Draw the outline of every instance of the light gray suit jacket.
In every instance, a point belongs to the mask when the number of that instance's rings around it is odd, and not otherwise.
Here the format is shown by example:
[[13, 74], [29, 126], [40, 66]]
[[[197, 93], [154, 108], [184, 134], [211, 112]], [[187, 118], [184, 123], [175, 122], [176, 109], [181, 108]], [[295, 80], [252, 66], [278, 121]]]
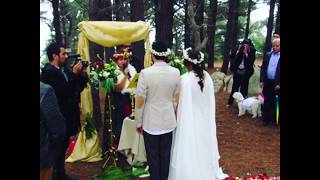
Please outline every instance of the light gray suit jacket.
[[142, 127], [147, 130], [152, 131], [162, 130], [167, 129], [172, 129], [176, 127], [176, 123], [175, 108], [174, 102], [176, 93], [178, 93], [178, 89], [180, 80], [180, 74], [179, 70], [170, 66], [164, 62], [158, 62], [152, 66], [141, 71], [139, 78], [136, 92], [138, 96], [144, 97], [144, 104], [141, 109], [136, 108], [136, 117], [137, 127]]

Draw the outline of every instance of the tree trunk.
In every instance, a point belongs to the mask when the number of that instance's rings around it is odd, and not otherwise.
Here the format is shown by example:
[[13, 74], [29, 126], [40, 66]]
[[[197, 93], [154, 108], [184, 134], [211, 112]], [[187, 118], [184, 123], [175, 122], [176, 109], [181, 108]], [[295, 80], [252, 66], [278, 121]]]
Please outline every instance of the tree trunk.
[[179, 41], [178, 37], [177, 33], [178, 35], [178, 29], [176, 25], [175, 24], [173, 25], [174, 33], [173, 35], [175, 40], [174, 46], [173, 50], [174, 49], [175, 54], [177, 54], [179, 48], [179, 44], [178, 41]]
[[208, 60], [208, 68], [210, 69], [214, 68], [214, 52], [215, 36], [216, 24], [217, 6], [217, 0], [210, 0], [209, 10], [208, 15], [208, 39], [207, 48]]
[[124, 19], [123, 12], [124, 10], [123, 5], [123, 1], [121, 0], [115, 0], [114, 13], [115, 13], [116, 21], [123, 21]]
[[[89, 20], [94, 21], [103, 21], [101, 20], [111, 21], [112, 19], [112, 9], [111, 9], [107, 7], [111, 7], [111, 3], [110, 0], [101, 2], [102, 1], [96, 0], [90, 0], [89, 3]], [[100, 105], [99, 90], [92, 88], [93, 106], [93, 118], [96, 123], [97, 123], [98, 127], [101, 127], [103, 121], [100, 119], [102, 118], [101, 114]], [[102, 58], [104, 58], [104, 51], [104, 47], [92, 42], [89, 42], [90, 50], [89, 48], [90, 53], [90, 57], [93, 62], [96, 58], [97, 54]], [[107, 146], [107, 142], [103, 142], [104, 150]], [[112, 53], [110, 56], [106, 57], [105, 58], [107, 61], [111, 56], [112, 58]], [[108, 48], [111, 52], [113, 48]], [[103, 138], [103, 141], [105, 141], [105, 138]]]
[[269, 47], [271, 47], [271, 39], [273, 27], [274, 17], [274, 12], [275, 4], [276, 0], [270, 0], [270, 6], [268, 22], [267, 27], [267, 33], [265, 43], [263, 55], [263, 57], [265, 57], [265, 53], [266, 54], [268, 50], [269, 52]]
[[61, 16], [62, 34], [62, 41], [65, 46], [65, 47], [70, 48], [75, 48], [71, 46], [72, 42], [72, 38], [71, 36], [74, 30], [73, 27], [72, 27], [75, 20], [75, 17], [72, 16], [68, 14], [67, 6], [64, 0], [60, 0], [60, 12]]
[[194, 49], [199, 51], [205, 48], [208, 39], [206, 36], [203, 41], [201, 41], [200, 32], [201, 26], [196, 23], [195, 18], [195, 13], [193, 4], [191, 0], [188, 0], [188, 14], [190, 25], [192, 36], [192, 40], [193, 44], [191, 45]]
[[173, 43], [173, 18], [174, 14], [173, 12], [174, 10], [173, 5], [173, 1], [171, 0], [154, 0], [154, 4], [156, 9], [155, 16], [156, 39], [157, 40], [161, 40], [166, 42], [169, 48], [171, 48]]
[[196, 23], [201, 26], [201, 28], [200, 29], [200, 36], [201, 42], [204, 38], [204, 32], [203, 34], [204, 29], [202, 25], [204, 22], [204, 0], [193, 0], [195, 9], [197, 10], [195, 10], [196, 14], [195, 17]]
[[[144, 52], [145, 54], [144, 47], [144, 41], [140, 41], [132, 44], [133, 61], [133, 65], [136, 69], [138, 73], [139, 72], [143, 69], [144, 63]], [[142, 0], [135, 0], [130, 2], [131, 14], [130, 18], [132, 22], [135, 22], [140, 20], [144, 21], [144, 1]]]
[[246, 27], [244, 39], [248, 39], [249, 33], [250, 23], [250, 19], [252, 4], [252, 0], [249, 0], [248, 9], [247, 14]]
[[63, 44], [62, 37], [61, 27], [60, 20], [59, 4], [59, 0], [51, 0], [53, 11], [53, 24], [55, 32], [55, 42], [58, 43]]
[[228, 69], [229, 67], [230, 55], [230, 51], [231, 49], [233, 36], [232, 36], [235, 18], [234, 20], [234, 13], [237, 1], [238, 0], [229, 0], [228, 5], [229, 9], [228, 10], [228, 15], [227, 28], [225, 36], [225, 40], [223, 50], [223, 62], [221, 70], [223, 73], [227, 74]]
[[275, 32], [281, 33], [280, 32], [280, 0], [278, 0], [277, 6], [278, 8], [276, 17], [276, 21]]
[[62, 28], [61, 26], [62, 32], [62, 42], [65, 46], [67, 49], [69, 46], [69, 42], [68, 44], [66, 37], [67, 39], [66, 34], [67, 34], [66, 25], [67, 21], [66, 23], [66, 18], [65, 18], [67, 13], [66, 10], [65, 4], [64, 0], [60, 0], [60, 5], [59, 3], [60, 9], [61, 24]]
[[[92, 21], [112, 21], [112, 14], [111, 1], [109, 0], [102, 1], [98, 0], [90, 0], [89, 5], [89, 19]], [[91, 42], [90, 43], [90, 56], [93, 61], [97, 55], [98, 53], [100, 57], [103, 58], [109, 63], [109, 59], [111, 58], [113, 53], [114, 53], [114, 49], [112, 48], [105, 48], [95, 43]], [[104, 51], [107, 51], [105, 54]], [[105, 55], [106, 53], [106, 57]]]
[[185, 17], [184, 21], [185, 27], [184, 42], [184, 45], [185, 49], [189, 47], [191, 47], [190, 40], [191, 42], [190, 37], [191, 37], [190, 34], [190, 25], [189, 21], [188, 8], [188, 1], [186, 0], [184, 7], [185, 7]]
[[[231, 51], [236, 51], [237, 47], [238, 37], [240, 29], [238, 18], [239, 18], [240, 6], [240, 0], [236, 0], [235, 7], [234, 12], [233, 10], [234, 16], [233, 14], [234, 21], [232, 33], [231, 35], [232, 35], [231, 47]], [[234, 59], [230, 59], [231, 62]]]

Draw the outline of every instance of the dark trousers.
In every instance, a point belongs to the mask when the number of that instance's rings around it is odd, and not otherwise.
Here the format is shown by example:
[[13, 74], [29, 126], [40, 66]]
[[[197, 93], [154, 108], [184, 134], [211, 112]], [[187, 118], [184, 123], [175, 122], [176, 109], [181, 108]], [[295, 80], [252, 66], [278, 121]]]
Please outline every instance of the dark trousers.
[[269, 122], [275, 123], [276, 121], [276, 96], [275, 87], [276, 85], [274, 81], [270, 80], [266, 80], [265, 82], [264, 80], [263, 94], [265, 99], [264, 100], [264, 104], [262, 110], [262, 114], [263, 122], [266, 124], [271, 123]]
[[144, 131], [143, 133], [145, 146], [149, 168], [150, 176], [150, 180], [167, 180], [169, 173], [170, 155], [171, 151], [172, 139], [172, 132], [161, 135], [151, 135]]
[[240, 93], [244, 96], [242, 97], [246, 98], [248, 94], [248, 90], [249, 80], [251, 76], [247, 75], [240, 75], [234, 74], [233, 81], [232, 90], [229, 97], [228, 104], [231, 105], [233, 104], [234, 98], [232, 96], [234, 93], [239, 91], [239, 87], [240, 89]]
[[64, 166], [65, 162], [66, 152], [68, 148], [69, 144], [69, 136], [67, 136], [64, 141], [62, 145], [57, 154], [57, 160], [56, 158], [53, 170], [53, 180], [60, 180], [64, 179], [65, 174], [65, 170]]

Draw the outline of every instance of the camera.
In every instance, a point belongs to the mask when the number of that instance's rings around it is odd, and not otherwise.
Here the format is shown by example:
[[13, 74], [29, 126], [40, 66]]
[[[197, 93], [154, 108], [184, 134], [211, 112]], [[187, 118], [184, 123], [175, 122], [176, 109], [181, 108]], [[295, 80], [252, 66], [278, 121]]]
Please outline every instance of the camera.
[[68, 58], [74, 61], [73, 65], [72, 66], [76, 65], [80, 60], [81, 62], [81, 63], [83, 67], [83, 69], [87, 68], [89, 66], [89, 62], [88, 61], [84, 61], [81, 59], [81, 55], [79, 54], [72, 54], [74, 55], [69, 55], [69, 57]]

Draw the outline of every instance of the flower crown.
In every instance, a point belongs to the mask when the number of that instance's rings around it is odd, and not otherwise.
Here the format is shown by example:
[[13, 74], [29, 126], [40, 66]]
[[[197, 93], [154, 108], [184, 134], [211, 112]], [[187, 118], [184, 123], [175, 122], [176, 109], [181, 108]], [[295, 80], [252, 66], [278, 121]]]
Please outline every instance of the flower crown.
[[170, 49], [168, 48], [167, 47], [167, 51], [163, 52], [158, 52], [153, 49], [152, 50], [152, 46], [150, 49], [151, 53], [157, 56], [160, 56], [165, 57], [170, 55], [171, 53]]
[[199, 51], [200, 55], [200, 60], [196, 59], [191, 59], [188, 54], [188, 51], [192, 49], [190, 46], [188, 49], [187, 47], [187, 49], [183, 51], [183, 58], [188, 61], [194, 64], [199, 64], [204, 61], [204, 55], [203, 53]]
[[113, 57], [115, 60], [124, 59], [128, 59], [129, 57], [129, 53], [127, 52], [123, 52], [125, 53], [117, 53], [113, 55]]

